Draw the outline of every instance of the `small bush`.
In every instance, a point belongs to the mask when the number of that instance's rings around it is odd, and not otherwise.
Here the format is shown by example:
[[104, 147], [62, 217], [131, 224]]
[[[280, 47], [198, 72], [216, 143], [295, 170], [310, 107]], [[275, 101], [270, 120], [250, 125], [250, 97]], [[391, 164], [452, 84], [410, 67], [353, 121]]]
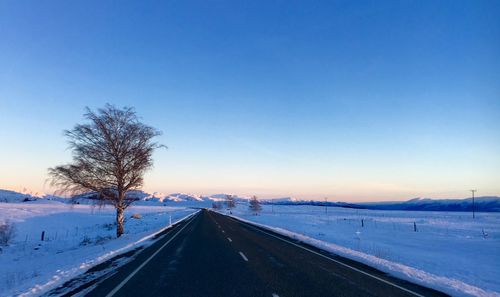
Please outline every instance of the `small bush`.
[[15, 228], [14, 224], [9, 221], [6, 221], [0, 224], [0, 246], [7, 246], [13, 240], [15, 233]]
[[103, 224], [102, 227], [107, 230], [109, 231], [115, 229], [116, 225], [116, 223], [106, 223], [108, 224]]
[[91, 238], [89, 238], [89, 237], [85, 235], [81, 242], [80, 241], [80, 246], [85, 246], [91, 244], [92, 242]]
[[96, 245], [99, 244], [103, 244], [108, 241], [114, 238], [111, 236], [97, 236], [94, 241]]
[[133, 214], [131, 217], [135, 219], [141, 219], [142, 218], [141, 214], [135, 213], [137, 214]]

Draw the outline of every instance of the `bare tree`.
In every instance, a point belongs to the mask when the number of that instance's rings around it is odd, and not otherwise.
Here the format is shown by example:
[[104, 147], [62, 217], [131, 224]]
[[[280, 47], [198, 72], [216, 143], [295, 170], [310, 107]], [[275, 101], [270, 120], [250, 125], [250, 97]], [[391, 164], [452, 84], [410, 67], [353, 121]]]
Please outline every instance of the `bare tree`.
[[116, 208], [117, 238], [124, 233], [124, 210], [136, 199], [131, 195], [127, 195], [128, 191], [139, 189], [143, 184], [143, 174], [153, 166], [152, 154], [154, 150], [164, 146], [152, 141], [154, 137], [161, 135], [161, 132], [140, 122], [133, 108], [127, 108], [120, 109], [108, 104], [95, 112], [87, 108], [84, 116], [89, 122], [84, 124], [78, 124], [71, 130], [66, 130], [65, 134], [69, 139], [69, 145], [73, 155], [73, 163], [49, 168], [49, 175], [51, 179], [51, 184], [59, 188], [59, 193], [69, 193], [73, 195], [81, 194], [89, 191], [94, 192], [101, 203], [110, 203]]
[[250, 211], [252, 211], [256, 216], [262, 209], [262, 207], [257, 197], [256, 196], [252, 196], [249, 202], [249, 207]]
[[233, 195], [226, 195], [226, 205], [230, 212], [231, 213], [232, 213], [232, 209], [236, 207], [236, 205], [235, 200]]
[[221, 210], [225, 207], [224, 206], [222, 201], [217, 201], [212, 203], [212, 208], [217, 211], [217, 210]]

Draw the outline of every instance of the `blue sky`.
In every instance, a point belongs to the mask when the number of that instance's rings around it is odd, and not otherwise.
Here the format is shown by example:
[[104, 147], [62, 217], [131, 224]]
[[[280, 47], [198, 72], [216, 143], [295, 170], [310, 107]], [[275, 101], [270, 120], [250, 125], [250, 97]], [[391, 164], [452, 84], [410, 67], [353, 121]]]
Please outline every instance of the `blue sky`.
[[62, 131], [81, 121], [85, 106], [95, 108], [110, 103], [120, 106], [134, 106], [143, 121], [165, 132], [160, 140], [170, 148], [155, 153], [155, 168], [146, 175], [145, 191], [214, 193], [225, 192], [266, 197], [288, 196], [349, 201], [394, 200], [416, 197], [465, 197], [473, 186], [481, 195], [500, 195], [500, 1], [137, 1], [1, 1], [0, 9], [0, 187], [18, 190], [24, 187], [43, 192], [54, 191], [45, 183], [47, 168], [71, 160]]

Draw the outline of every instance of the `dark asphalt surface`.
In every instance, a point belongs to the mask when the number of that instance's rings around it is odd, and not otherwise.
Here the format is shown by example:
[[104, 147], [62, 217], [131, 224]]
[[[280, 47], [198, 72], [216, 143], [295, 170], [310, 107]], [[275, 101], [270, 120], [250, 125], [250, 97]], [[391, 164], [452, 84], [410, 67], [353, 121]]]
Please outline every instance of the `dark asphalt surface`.
[[[115, 274], [97, 284], [91, 291], [86, 293], [87, 296], [110, 296], [110, 291], [116, 296], [218, 296], [272, 296], [309, 296], [447, 296], [442, 293], [390, 277], [370, 267], [300, 244], [311, 252], [284, 241], [290, 239], [219, 214], [204, 210], [186, 222], [178, 225], [152, 245], [140, 253], [134, 260], [119, 268]], [[355, 268], [351, 269], [334, 261], [339, 261]], [[368, 276], [365, 272], [376, 277]], [[328, 257], [320, 256], [316, 252]]]

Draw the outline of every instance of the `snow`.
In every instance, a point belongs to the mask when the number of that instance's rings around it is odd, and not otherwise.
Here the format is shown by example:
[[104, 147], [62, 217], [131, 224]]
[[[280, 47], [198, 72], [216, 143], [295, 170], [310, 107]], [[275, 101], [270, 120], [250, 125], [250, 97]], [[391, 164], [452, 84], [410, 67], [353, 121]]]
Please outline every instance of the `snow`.
[[[405, 211], [393, 211], [354, 209], [329, 207], [327, 214], [324, 207], [305, 205], [298, 206], [284, 205], [263, 205], [263, 211], [257, 217], [248, 211], [248, 205], [241, 203], [233, 211], [234, 216], [351, 259], [367, 264], [394, 276], [445, 292], [454, 296], [500, 296], [500, 213], [477, 213], [474, 221], [470, 213], [456, 212]], [[416, 223], [417, 232], [413, 231]]]
[[500, 197], [494, 196], [484, 196], [482, 197], [476, 197], [473, 205], [472, 198], [462, 199], [442, 199], [416, 198], [402, 202], [383, 202], [361, 203], [359, 206], [372, 209], [389, 210], [415, 210], [438, 211], [472, 211], [473, 206], [476, 211], [490, 211], [500, 212]]
[[21, 193], [13, 191], [0, 189], [0, 202], [10, 202], [8, 203], [17, 202], [21, 202], [29, 200], [34, 200], [40, 197], [38, 197], [28, 193]]
[[[361, 205], [372, 207], [388, 207], [392, 210], [329, 207], [326, 214], [324, 206], [312, 205], [311, 201], [288, 198], [261, 200], [266, 203], [260, 216], [253, 216], [248, 209], [248, 198], [235, 196], [238, 206], [232, 213], [238, 217], [343, 256], [359, 261], [401, 278], [457, 296], [500, 296], [500, 212], [478, 212], [474, 221], [470, 212], [461, 212], [457, 210], [470, 208], [471, 200], [446, 200], [416, 199], [404, 202], [374, 203]], [[151, 194], [140, 191], [134, 193], [140, 200], [134, 203], [126, 212], [126, 234], [116, 240], [114, 226], [115, 212], [111, 206], [100, 207], [91, 205], [96, 202], [82, 196], [76, 205], [69, 199], [30, 192], [26, 190], [21, 193], [0, 189], [0, 223], [7, 220], [14, 222], [17, 232], [13, 242], [9, 247], [0, 247], [0, 296], [25, 296], [41, 294], [84, 272], [90, 268], [120, 253], [148, 243], [147, 239], [167, 225], [171, 214], [173, 223], [195, 212], [188, 207], [211, 207], [213, 201], [225, 201], [226, 193], [207, 196], [180, 193], [166, 194], [156, 192]], [[476, 199], [476, 209], [499, 210], [500, 199], [496, 197], [480, 197]], [[345, 206], [348, 204], [328, 202], [330, 206]], [[141, 214], [141, 219], [132, 219], [131, 214]], [[40, 241], [41, 231], [45, 231], [45, 241]], [[445, 209], [454, 211], [429, 211], [433, 209]], [[402, 207], [413, 210], [394, 210]], [[417, 229], [414, 233], [414, 223]]]
[[[110, 205], [101, 208], [90, 205], [73, 205], [45, 199], [38, 199], [34, 202], [14, 203], [0, 203], [0, 221], [10, 221], [15, 224], [16, 235], [12, 243], [0, 251], [0, 296], [25, 296], [38, 295], [57, 286], [96, 265], [118, 254], [148, 243], [148, 239], [168, 225], [171, 216], [173, 224], [196, 211], [183, 207], [162, 206], [162, 204], [130, 206], [126, 212], [125, 234], [117, 239], [115, 235], [115, 211]], [[131, 214], [141, 214], [141, 219], [131, 218]], [[41, 232], [45, 230], [45, 241], [41, 241]]]

